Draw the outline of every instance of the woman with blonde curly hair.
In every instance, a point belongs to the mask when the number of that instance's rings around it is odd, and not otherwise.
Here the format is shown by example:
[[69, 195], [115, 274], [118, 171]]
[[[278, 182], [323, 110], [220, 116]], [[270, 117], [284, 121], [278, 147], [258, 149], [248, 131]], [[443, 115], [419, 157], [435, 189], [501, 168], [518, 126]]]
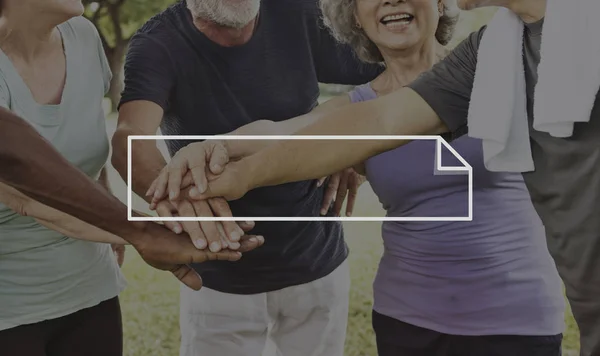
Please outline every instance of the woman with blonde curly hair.
[[[496, 356], [556, 356], [561, 354], [562, 334], [564, 326], [564, 301], [559, 276], [546, 244], [544, 227], [534, 208], [521, 174], [490, 172], [485, 168], [480, 140], [463, 135], [451, 141], [451, 145], [473, 168], [473, 221], [383, 222], [384, 251], [374, 283], [373, 323], [379, 356], [448, 356], [453, 355]], [[459, 12], [453, 0], [320, 0], [325, 22], [338, 40], [353, 47], [361, 60], [382, 64], [385, 70], [371, 82], [357, 87], [348, 94], [331, 99], [314, 110], [325, 113], [347, 104], [374, 99], [407, 85], [424, 72], [430, 69], [448, 53], [445, 46], [451, 39]], [[436, 142], [419, 140], [370, 158], [353, 169], [364, 174], [390, 217], [464, 217], [468, 215], [469, 184], [467, 175], [447, 175], [434, 173]], [[274, 141], [232, 140], [225, 144], [214, 141], [193, 144], [176, 155], [163, 173], [181, 177], [181, 163], [208, 158], [211, 169], [214, 163], [247, 156], [258, 157], [255, 153]], [[281, 122], [256, 121], [237, 130], [234, 134], [291, 134], [317, 120], [321, 115], [306, 115]], [[227, 165], [227, 170], [216, 172], [220, 176], [209, 183], [209, 193], [195, 196], [199, 198], [223, 195], [234, 198], [227, 186], [217, 187], [218, 182], [236, 181], [237, 187], [254, 187], [252, 179]], [[449, 151], [442, 151], [443, 166], [461, 165]]]

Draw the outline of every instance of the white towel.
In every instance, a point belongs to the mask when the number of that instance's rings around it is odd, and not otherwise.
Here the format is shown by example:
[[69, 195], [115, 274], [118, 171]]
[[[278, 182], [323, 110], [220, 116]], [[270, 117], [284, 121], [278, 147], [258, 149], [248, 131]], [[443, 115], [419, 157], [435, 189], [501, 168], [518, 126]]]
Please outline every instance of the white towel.
[[[509, 9], [500, 8], [488, 25], [483, 35], [478, 52], [478, 60], [468, 116], [469, 136], [482, 139], [485, 165], [491, 171], [525, 172], [535, 170], [530, 146], [525, 77], [523, 61], [523, 46], [524, 22]], [[574, 122], [588, 122], [600, 85], [600, 23], [597, 19], [600, 12], [600, 0], [548, 0], [541, 44], [541, 59], [538, 69], [538, 82], [535, 89], [535, 95], [533, 128], [556, 137], [571, 137]]]

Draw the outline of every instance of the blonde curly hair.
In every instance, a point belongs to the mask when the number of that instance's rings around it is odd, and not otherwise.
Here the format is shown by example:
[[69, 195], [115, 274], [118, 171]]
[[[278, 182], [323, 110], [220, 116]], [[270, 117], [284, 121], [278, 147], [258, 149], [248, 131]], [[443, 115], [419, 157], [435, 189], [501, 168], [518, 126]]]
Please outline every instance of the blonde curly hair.
[[[374, 42], [370, 40], [364, 31], [358, 27], [355, 18], [356, 0], [320, 0], [320, 6], [323, 16], [324, 23], [339, 42], [350, 45], [362, 61], [370, 63], [379, 63], [383, 62], [383, 57]], [[443, 13], [439, 20], [435, 36], [438, 42], [442, 45], [447, 45], [453, 37], [456, 25], [460, 15], [460, 10], [457, 5], [455, 0], [441, 0], [444, 6]]]

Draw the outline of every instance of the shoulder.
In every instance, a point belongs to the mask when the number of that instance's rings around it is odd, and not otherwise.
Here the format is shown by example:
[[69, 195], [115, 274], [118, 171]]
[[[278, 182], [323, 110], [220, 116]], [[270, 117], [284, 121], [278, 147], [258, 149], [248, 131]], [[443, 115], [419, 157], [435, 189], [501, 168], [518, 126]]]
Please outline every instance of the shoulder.
[[133, 38], [149, 38], [164, 39], [169, 38], [176, 34], [184, 21], [188, 11], [183, 1], [179, 1], [164, 10], [148, 19], [134, 34]]
[[61, 31], [62, 29], [63, 34], [70, 35], [77, 40], [81, 40], [83, 43], [87, 43], [90, 41], [94, 41], [99, 40], [99, 34], [97, 29], [93, 23], [89, 20], [83, 16], [79, 16], [71, 19], [66, 22], [60, 26]]

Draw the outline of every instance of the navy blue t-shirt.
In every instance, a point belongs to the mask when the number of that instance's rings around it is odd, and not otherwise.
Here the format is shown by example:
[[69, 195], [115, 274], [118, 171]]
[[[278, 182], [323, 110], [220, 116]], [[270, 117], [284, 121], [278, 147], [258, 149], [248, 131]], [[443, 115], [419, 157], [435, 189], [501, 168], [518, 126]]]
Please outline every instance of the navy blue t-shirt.
[[[121, 103], [138, 100], [153, 101], [166, 111], [160, 128], [164, 135], [213, 135], [227, 133], [258, 119], [285, 120], [307, 113], [316, 106], [319, 95], [318, 82], [354, 85], [370, 82], [382, 69], [378, 66], [360, 63], [350, 48], [337, 44], [322, 22], [317, 0], [263, 0], [255, 33], [247, 44], [234, 47], [223, 47], [211, 41], [195, 27], [184, 1], [180, 1], [148, 21], [132, 38], [125, 65], [125, 86]], [[217, 261], [193, 265], [201, 275], [206, 287], [227, 293], [248, 294], [266, 292], [313, 281], [327, 275], [338, 267], [348, 256], [341, 224], [337, 222], [257, 222], [252, 233], [265, 236], [265, 243], [261, 248], [246, 254], [237, 263]], [[305, 181], [253, 190], [241, 199], [229, 203], [234, 216], [319, 216], [324, 190], [316, 187], [316, 181]], [[191, 141], [166, 141], [171, 156]]]

